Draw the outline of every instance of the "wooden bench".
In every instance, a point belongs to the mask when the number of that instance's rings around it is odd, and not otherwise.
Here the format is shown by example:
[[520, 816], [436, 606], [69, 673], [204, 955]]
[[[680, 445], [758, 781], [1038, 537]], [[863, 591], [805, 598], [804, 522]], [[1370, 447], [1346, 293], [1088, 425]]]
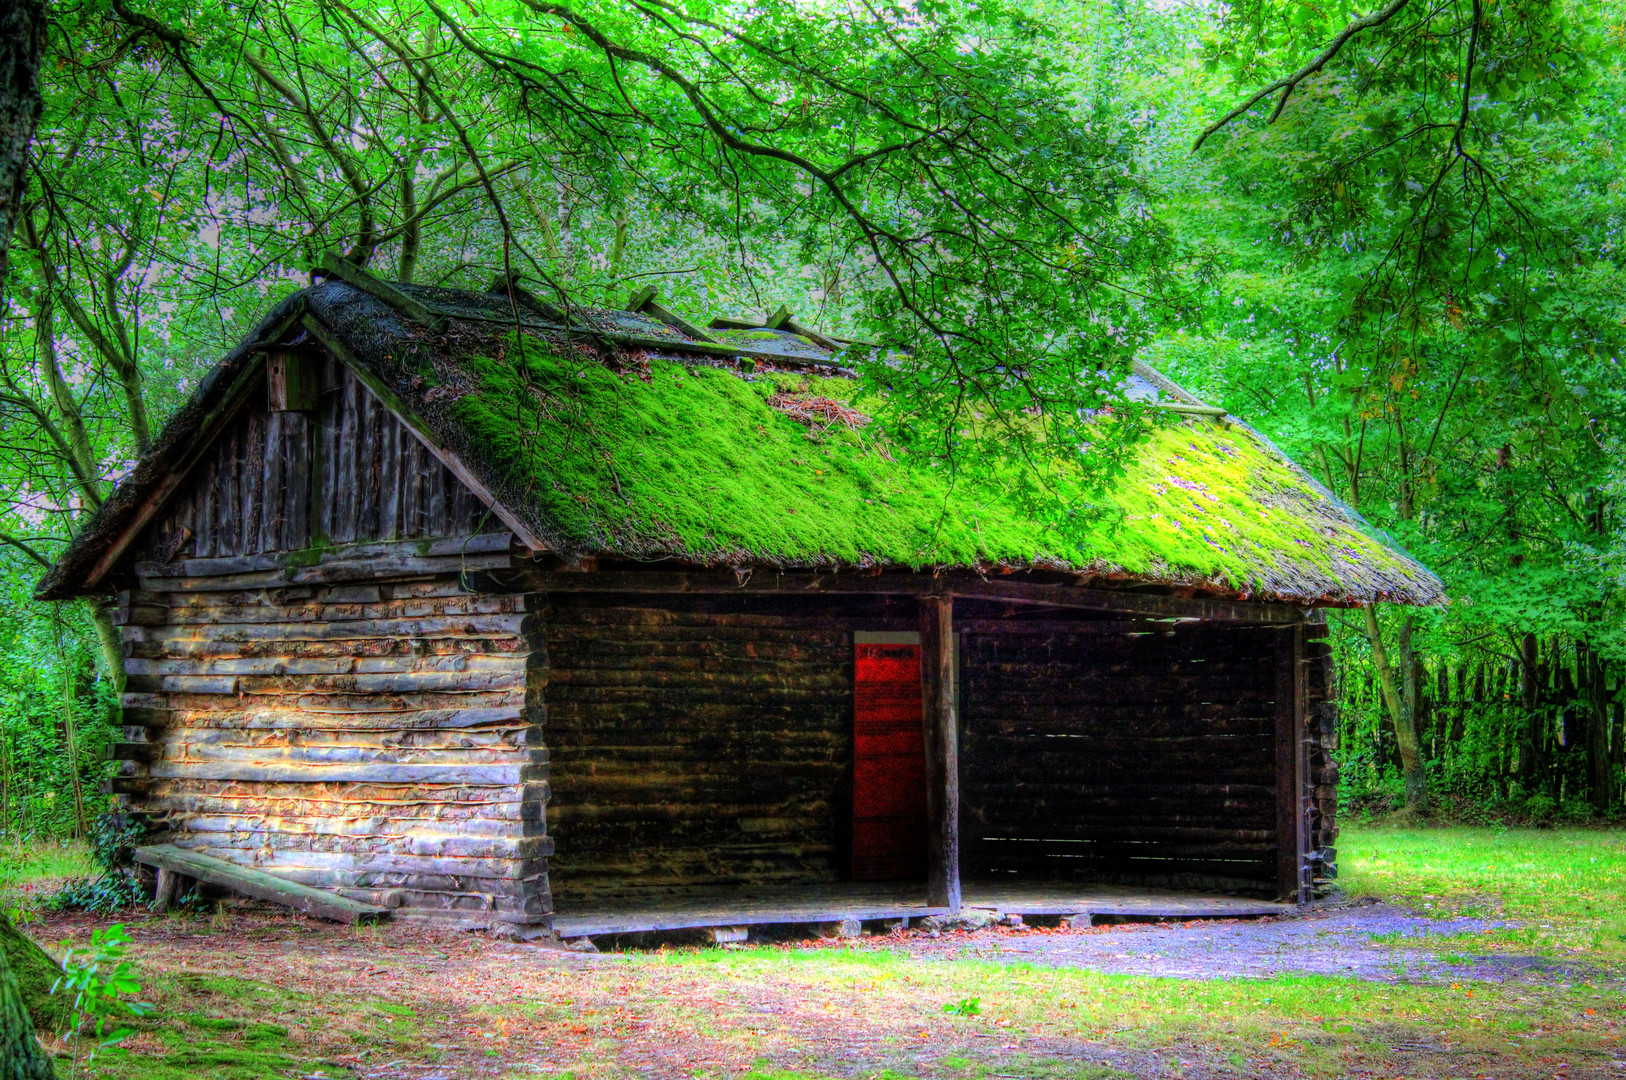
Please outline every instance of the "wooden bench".
[[389, 909], [359, 902], [337, 894], [288, 881], [265, 872], [169, 844], [136, 848], [136, 862], [157, 868], [158, 879], [153, 908], [155, 912], [164, 912], [179, 894], [181, 878], [190, 878], [223, 887], [250, 897], [294, 908], [314, 917], [347, 923], [385, 919], [390, 916]]

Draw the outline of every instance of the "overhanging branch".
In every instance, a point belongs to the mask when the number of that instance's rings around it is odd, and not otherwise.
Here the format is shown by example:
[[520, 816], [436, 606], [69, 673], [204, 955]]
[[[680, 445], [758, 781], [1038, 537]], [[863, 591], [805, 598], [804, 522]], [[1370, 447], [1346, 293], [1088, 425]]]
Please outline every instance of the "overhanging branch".
[[1387, 6], [1374, 13], [1351, 22], [1337, 35], [1320, 54], [1296, 72], [1264, 87], [1203, 131], [1194, 142], [1192, 149], [1196, 153], [1210, 136], [1253, 109], [1260, 101], [1279, 91], [1281, 96], [1266, 123], [1272, 123], [1281, 115], [1293, 91], [1306, 79], [1320, 71], [1335, 58], [1347, 43], [1359, 34], [1385, 24], [1406, 7], [1410, 0], [1392, 0]]

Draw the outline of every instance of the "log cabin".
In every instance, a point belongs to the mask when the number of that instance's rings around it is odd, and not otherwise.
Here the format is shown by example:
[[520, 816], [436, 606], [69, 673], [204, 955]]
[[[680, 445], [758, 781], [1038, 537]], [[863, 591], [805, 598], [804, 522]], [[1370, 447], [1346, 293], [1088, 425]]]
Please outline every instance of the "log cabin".
[[38, 585], [39, 598], [108, 603], [128, 657], [115, 792], [174, 846], [412, 919], [566, 937], [679, 928], [906, 918], [980, 905], [1012, 913], [1240, 911], [1222, 900], [1301, 902], [1336, 874], [1336, 718], [1324, 608], [1441, 602], [1440, 582], [1248, 426], [1137, 362], [1124, 397], [1158, 418], [1105, 494], [1058, 473], [1042, 483], [1068, 494], [1065, 513], [1032, 513], [1019, 476], [959, 476], [878, 436], [839, 342], [798, 324], [791, 313], [693, 326], [644, 289], [622, 311], [556, 305], [500, 278], [487, 293], [386, 282], [329, 257], [324, 280], [282, 301], [208, 376]]

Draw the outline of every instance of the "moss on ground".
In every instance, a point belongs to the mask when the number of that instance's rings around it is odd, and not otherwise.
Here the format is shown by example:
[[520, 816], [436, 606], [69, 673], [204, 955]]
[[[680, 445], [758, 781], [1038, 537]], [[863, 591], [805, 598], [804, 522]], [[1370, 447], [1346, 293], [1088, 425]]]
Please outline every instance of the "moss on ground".
[[70, 1021], [70, 1003], [67, 997], [50, 993], [61, 972], [61, 967], [26, 934], [11, 923], [9, 919], [0, 916], [0, 947], [19, 986], [23, 1004], [36, 1028], [41, 1031], [54, 1032], [63, 1030]]
[[422, 1037], [414, 1008], [386, 1001], [324, 997], [233, 976], [184, 972], [144, 978], [140, 998], [156, 1005], [151, 1016], [124, 1022], [135, 1033], [127, 1042], [96, 1057], [96, 1074], [110, 1080], [175, 1080], [204, 1076], [221, 1080], [268, 1080], [319, 1074], [337, 1077], [350, 1074], [351, 1056], [357, 1063], [376, 1053], [388, 1055], [384, 1060], [421, 1057]]
[[722, 368], [655, 360], [643, 376], [613, 371], [582, 354], [560, 356], [530, 336], [498, 357], [461, 360], [470, 388], [449, 407], [509, 491], [537, 508], [560, 542], [575, 548], [719, 563], [734, 560], [798, 565], [883, 563], [904, 566], [1050, 565], [1223, 582], [1238, 589], [1321, 595], [1361, 578], [1401, 585], [1417, 573], [1409, 560], [1358, 528], [1315, 487], [1245, 428], [1199, 418], [1153, 430], [1126, 474], [1104, 496], [1090, 492], [1082, 470], [1050, 478], [1072, 513], [1066, 521], [1048, 521], [1025, 508], [1021, 490], [1033, 477], [951, 474], [940, 464], [882, 444], [860, 427], [800, 423], [768, 402], [775, 392], [799, 392], [864, 407], [851, 381], [778, 372], [751, 379]]

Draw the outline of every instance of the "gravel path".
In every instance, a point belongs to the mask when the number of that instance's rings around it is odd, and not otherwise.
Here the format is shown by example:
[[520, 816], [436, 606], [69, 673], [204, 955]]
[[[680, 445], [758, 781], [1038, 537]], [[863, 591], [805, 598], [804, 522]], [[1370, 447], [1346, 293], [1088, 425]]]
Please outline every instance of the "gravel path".
[[1587, 982], [1626, 988], [1626, 971], [1570, 962], [1560, 958], [1504, 953], [1459, 953], [1460, 943], [1437, 940], [1513, 925], [1505, 921], [1476, 918], [1431, 918], [1397, 906], [1380, 903], [1313, 910], [1296, 917], [1099, 926], [1083, 930], [1054, 929], [996, 930], [941, 935], [910, 934], [898, 944], [912, 954], [927, 959], [970, 959], [1064, 967], [1084, 967], [1105, 972], [1190, 978], [1243, 977], [1266, 978], [1281, 975], [1331, 975], [1382, 981], [1439, 982], [1470, 980], [1556, 984]]

